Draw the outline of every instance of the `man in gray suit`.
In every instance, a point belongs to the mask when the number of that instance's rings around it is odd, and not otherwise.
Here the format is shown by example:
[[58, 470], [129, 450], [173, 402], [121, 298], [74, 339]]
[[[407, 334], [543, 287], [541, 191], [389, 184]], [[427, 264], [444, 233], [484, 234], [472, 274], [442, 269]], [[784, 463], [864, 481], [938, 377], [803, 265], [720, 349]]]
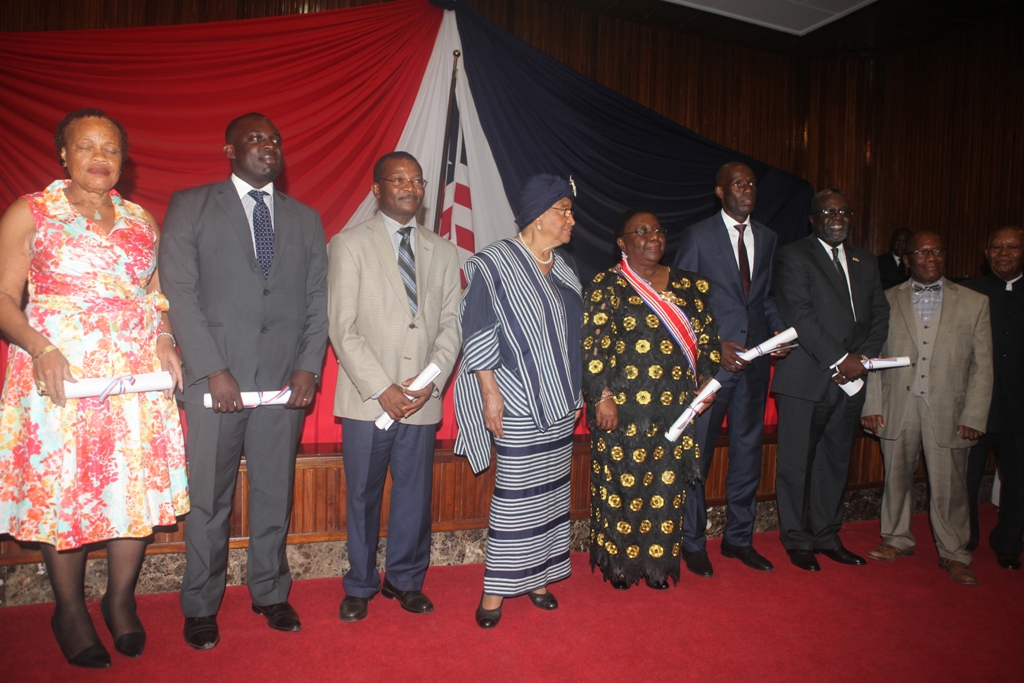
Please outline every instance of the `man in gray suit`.
[[[295, 455], [305, 410], [312, 402], [327, 343], [325, 235], [317, 212], [276, 190], [273, 184], [284, 166], [280, 133], [268, 118], [254, 112], [235, 119], [227, 127], [224, 151], [233, 172], [228, 180], [174, 193], [165, 219], [159, 261], [162, 284], [182, 354], [185, 388], [181, 396], [187, 417], [189, 482], [192, 508], [185, 525], [186, 567], [179, 597], [185, 617], [184, 640], [195, 649], [210, 649], [220, 640], [216, 617], [225, 587], [231, 509], [241, 452], [244, 447], [249, 485], [249, 540], [247, 576], [253, 611], [265, 616], [271, 628], [292, 632], [302, 628], [297, 615], [287, 601], [291, 580], [285, 549], [292, 502]], [[292, 391], [285, 405], [244, 408], [240, 391], [276, 392], [287, 386]], [[211, 395], [212, 409], [203, 406], [206, 393]]]
[[784, 320], [796, 329], [800, 346], [777, 364], [772, 387], [778, 408], [777, 495], [782, 541], [793, 564], [808, 571], [820, 571], [815, 552], [842, 564], [863, 565], [865, 560], [845, 548], [839, 538], [845, 489], [849, 473], [850, 455], [864, 400], [863, 390], [850, 396], [839, 387], [866, 374], [862, 359], [877, 355], [888, 331], [889, 307], [881, 286], [875, 255], [846, 243], [854, 211], [844, 193], [830, 188], [815, 195], [811, 207], [812, 235], [779, 249], [775, 274], [776, 301]]
[[882, 371], [869, 376], [861, 424], [879, 437], [885, 466], [885, 480], [881, 511], [882, 544], [869, 552], [871, 558], [887, 562], [913, 554], [916, 541], [911, 529], [913, 480], [922, 446], [929, 480], [930, 502], [929, 516], [939, 556], [939, 564], [955, 582], [976, 586], [979, 581], [969, 566], [973, 558], [966, 549], [970, 534], [967, 482], [968, 452], [985, 431], [992, 393], [993, 375], [992, 340], [988, 297], [944, 279], [946, 248], [940, 235], [923, 231], [912, 234], [904, 256], [910, 272], [910, 280], [885, 292], [892, 310], [888, 337], [881, 350], [884, 356], [910, 356], [912, 366]]
[[[727, 515], [721, 550], [724, 557], [735, 558], [758, 571], [772, 571], [773, 565], [752, 547], [757, 493], [761, 472], [764, 415], [770, 375], [770, 359], [764, 356], [748, 363], [737, 355], [785, 328], [774, 298], [772, 273], [776, 241], [775, 232], [751, 218], [757, 195], [756, 177], [751, 169], [740, 162], [730, 162], [718, 169], [715, 192], [722, 203], [722, 211], [684, 230], [678, 252], [677, 267], [697, 272], [712, 281], [710, 303], [722, 343], [722, 364], [716, 378], [722, 385], [713, 404], [695, 422], [703, 476], [707, 476], [723, 420], [728, 412], [728, 467], [726, 479]], [[712, 577], [713, 569], [705, 548], [707, 512], [703, 485], [687, 487], [683, 529], [683, 558], [688, 569], [699, 576]]]
[[[431, 612], [434, 606], [421, 589], [429, 562], [433, 452], [436, 427], [442, 416], [440, 393], [452, 370], [460, 350], [461, 336], [458, 315], [460, 292], [460, 268], [456, 246], [416, 223], [426, 184], [418, 161], [406, 152], [393, 152], [382, 157], [374, 166], [372, 188], [380, 210], [370, 221], [343, 230], [329, 242], [328, 300], [331, 342], [341, 367], [336, 387], [334, 414], [342, 418], [346, 486], [349, 570], [344, 577], [345, 594], [338, 613], [343, 622], [357, 621], [368, 615], [368, 603], [379, 590], [386, 598], [397, 599], [405, 610], [419, 614]], [[376, 563], [383, 489], [389, 467], [392, 477], [385, 578], [382, 586]], [[441, 372], [427, 387], [417, 391], [408, 388], [412, 380], [432, 362]], [[384, 412], [395, 421], [387, 430], [378, 429], [373, 422]]]

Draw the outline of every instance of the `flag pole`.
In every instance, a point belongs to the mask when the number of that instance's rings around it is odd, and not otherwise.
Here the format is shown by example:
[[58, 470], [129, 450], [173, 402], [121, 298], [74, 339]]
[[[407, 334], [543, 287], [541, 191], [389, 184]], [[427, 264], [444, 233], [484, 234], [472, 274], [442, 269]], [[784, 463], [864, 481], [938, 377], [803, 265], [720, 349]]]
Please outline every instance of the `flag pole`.
[[443, 140], [443, 152], [439, 177], [433, 230], [436, 235], [439, 231], [441, 218], [443, 210], [443, 204], [448, 156], [448, 147], [451, 131], [453, 108], [455, 101], [455, 92], [458, 69], [457, 64], [461, 54], [460, 50], [453, 50], [453, 66], [450, 87], [446, 121]]

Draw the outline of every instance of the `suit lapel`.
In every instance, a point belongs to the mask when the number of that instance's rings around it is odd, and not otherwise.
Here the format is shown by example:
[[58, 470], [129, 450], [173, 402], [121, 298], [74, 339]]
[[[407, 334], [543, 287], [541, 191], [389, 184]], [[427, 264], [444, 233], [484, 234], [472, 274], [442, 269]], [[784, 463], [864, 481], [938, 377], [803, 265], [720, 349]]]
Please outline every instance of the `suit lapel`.
[[848, 247], [844, 247], [845, 251], [852, 299], [857, 320], [868, 319], [870, 303], [867, 296], [868, 289], [865, 285], [865, 279], [864, 267], [859, 256], [854, 255]]
[[903, 321], [906, 326], [909, 336], [913, 343], [914, 352], [916, 358], [916, 351], [919, 346], [919, 341], [917, 335], [917, 316], [913, 307], [912, 296], [912, 290], [909, 281], [907, 281], [898, 286], [897, 294], [895, 298]]
[[[848, 302], [848, 295], [849, 291], [845, 282], [843, 282], [832, 260], [826, 252], [817, 236], [812, 235], [809, 239], [808, 245], [812, 252], [812, 257], [828, 279], [839, 296]], [[854, 311], [850, 310], [851, 318]], [[849, 311], [849, 304], [847, 307]]]
[[385, 278], [391, 286], [395, 294], [405, 306], [406, 310], [412, 311], [408, 308], [408, 297], [401, 276], [394, 248], [388, 230], [377, 213], [367, 226], [370, 232], [370, 239], [379, 261], [382, 267]]
[[429, 279], [433, 254], [433, 245], [429, 243], [428, 239], [426, 236], [426, 230], [423, 226], [417, 225], [415, 253], [416, 262], [417, 298], [417, 308], [418, 312], [422, 310], [422, 303], [424, 299], [424, 293], [429, 283]]
[[944, 336], [946, 335], [956, 319], [956, 309], [959, 303], [959, 287], [945, 279], [943, 281], [942, 301], [939, 311], [939, 325], [936, 334], [936, 347], [941, 346]]
[[217, 201], [228, 216], [231, 227], [252, 265], [259, 268], [255, 253], [251, 228], [240, 199], [233, 183], [230, 179], [220, 184], [217, 193]]
[[268, 278], [268, 280], [273, 278], [282, 259], [278, 258], [283, 254], [284, 245], [288, 244], [291, 240], [293, 227], [295, 223], [291, 203], [288, 197], [275, 189], [274, 196], [274, 206], [272, 222], [274, 232], [275, 252]]
[[[717, 226], [714, 232], [714, 241], [719, 252], [728, 255], [736, 254], [733, 241], [738, 234], [732, 227], [726, 225], [720, 212], [716, 217]], [[731, 271], [731, 279], [739, 299], [743, 299], [742, 283], [739, 271], [737, 258], [725, 259], [728, 264], [727, 270]], [[750, 275], [753, 283], [754, 273]], [[756, 244], [755, 240], [755, 254], [757, 254]]]

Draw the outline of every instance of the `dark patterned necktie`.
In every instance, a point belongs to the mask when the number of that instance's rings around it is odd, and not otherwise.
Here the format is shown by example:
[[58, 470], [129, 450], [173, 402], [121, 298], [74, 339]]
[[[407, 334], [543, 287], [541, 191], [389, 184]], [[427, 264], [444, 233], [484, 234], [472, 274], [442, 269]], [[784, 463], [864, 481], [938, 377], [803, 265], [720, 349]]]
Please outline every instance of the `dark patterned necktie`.
[[937, 292], [941, 290], [941, 284], [934, 284], [925, 286], [914, 284], [913, 287], [913, 293], [919, 293], [927, 291]]
[[744, 295], [744, 298], [748, 298], [751, 284], [751, 276], [748, 256], [744, 240], [744, 233], [746, 226], [743, 224], [738, 224], [733, 227], [738, 233], [738, 252], [739, 268]]
[[417, 302], [416, 279], [415, 258], [411, 246], [411, 238], [412, 226], [405, 226], [398, 231], [402, 236], [400, 244], [398, 262], [402, 278], [407, 294], [411, 310], [414, 316], [417, 312]]
[[268, 278], [274, 255], [274, 233], [269, 209], [262, 196], [269, 194], [261, 190], [252, 190], [247, 193], [255, 200], [252, 219], [254, 239], [257, 259], [262, 269], [265, 279]]

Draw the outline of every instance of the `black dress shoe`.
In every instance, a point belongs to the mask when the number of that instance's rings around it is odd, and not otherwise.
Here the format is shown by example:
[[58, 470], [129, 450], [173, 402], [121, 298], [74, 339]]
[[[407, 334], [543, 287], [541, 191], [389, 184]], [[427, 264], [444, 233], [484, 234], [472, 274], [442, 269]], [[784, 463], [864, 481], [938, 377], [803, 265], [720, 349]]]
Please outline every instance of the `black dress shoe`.
[[51, 619], [51, 627], [57, 642], [68, 663], [74, 666], [86, 668], [108, 668], [112, 663], [108, 652], [102, 644], [98, 642], [77, 653], [72, 655], [68, 653], [63, 642], [56, 621], [56, 613]]
[[614, 578], [610, 580], [612, 587], [616, 590], [624, 591], [629, 589], [631, 585], [623, 576], [618, 578]]
[[688, 570], [697, 575], [706, 578], [712, 577], [714, 573], [712, 565], [705, 549], [693, 552], [683, 551], [683, 558]]
[[805, 550], [799, 549], [795, 550], [787, 549], [787, 553], [790, 557], [792, 563], [799, 568], [809, 571], [820, 571], [820, 566], [813, 553], [809, 550]]
[[1005, 569], [1015, 571], [1021, 570], [1022, 565], [1019, 556], [1006, 553], [997, 553], [997, 562], [999, 566]]
[[670, 587], [667, 578], [664, 578], [660, 581], [654, 581], [649, 577], [645, 575], [644, 580], [648, 587], [655, 590], [665, 590]]
[[757, 552], [751, 545], [747, 546], [735, 546], [728, 543], [723, 540], [721, 544], [721, 553], [723, 557], [739, 559], [745, 565], [759, 571], [768, 572], [772, 571], [774, 567], [772, 563]]
[[100, 602], [102, 616], [107, 627], [114, 639], [115, 650], [125, 656], [133, 658], [137, 658], [142, 654], [146, 641], [146, 634], [144, 630], [127, 633], [117, 636], [114, 631], [108, 605], [106, 599], [106, 595], [104, 595]]
[[838, 563], [855, 566], [861, 566], [866, 565], [866, 560], [850, 551], [841, 545], [839, 548], [831, 549], [814, 549], [813, 553], [823, 555]]
[[298, 615], [291, 605], [287, 602], [282, 602], [264, 606], [252, 604], [252, 609], [254, 613], [261, 614], [266, 617], [268, 625], [273, 629], [288, 632], [293, 632], [301, 630], [301, 624]]
[[497, 609], [487, 610], [483, 608], [483, 602], [484, 594], [482, 594], [481, 601], [475, 613], [475, 619], [478, 626], [484, 629], [490, 629], [495, 627], [500, 620], [502, 611], [501, 604]]
[[363, 598], [347, 595], [342, 601], [339, 610], [339, 616], [342, 621], [347, 622], [356, 622], [366, 617], [368, 613], [368, 602], [373, 598]]
[[433, 604], [427, 596], [419, 590], [405, 591], [401, 591], [392, 586], [385, 577], [381, 590], [381, 594], [388, 599], [397, 599], [400, 603], [402, 608], [410, 612], [418, 614], [424, 614], [432, 612], [434, 608]]
[[186, 643], [191, 647], [198, 650], [209, 650], [219, 643], [219, 631], [216, 619], [216, 615], [200, 617], [185, 617], [184, 638]]
[[554, 610], [558, 608], [558, 602], [550, 591], [546, 592], [547, 593], [540, 594], [533, 592], [527, 593], [532, 603], [537, 607], [546, 610]]

